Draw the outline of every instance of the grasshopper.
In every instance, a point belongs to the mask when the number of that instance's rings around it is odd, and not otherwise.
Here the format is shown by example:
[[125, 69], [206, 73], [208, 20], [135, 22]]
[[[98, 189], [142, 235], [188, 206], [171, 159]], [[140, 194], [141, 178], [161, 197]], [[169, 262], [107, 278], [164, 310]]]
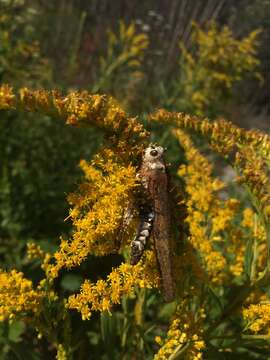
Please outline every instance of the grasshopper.
[[169, 203], [168, 180], [167, 170], [164, 159], [164, 148], [160, 146], [152, 145], [146, 148], [138, 175], [146, 195], [150, 202], [147, 206], [141, 205], [138, 209], [140, 221], [136, 236], [131, 244], [131, 264], [136, 264], [140, 259], [142, 255], [148, 238], [152, 234], [162, 281], [163, 292], [165, 301], [169, 302], [173, 300], [175, 296], [175, 289], [172, 271], [170, 240], [171, 216]]

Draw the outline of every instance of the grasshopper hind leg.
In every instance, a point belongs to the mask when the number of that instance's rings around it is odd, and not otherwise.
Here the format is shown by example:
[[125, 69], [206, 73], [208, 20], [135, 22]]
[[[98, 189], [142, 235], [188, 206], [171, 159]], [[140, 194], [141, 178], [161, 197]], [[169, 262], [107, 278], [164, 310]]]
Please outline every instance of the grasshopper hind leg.
[[134, 239], [131, 244], [131, 253], [130, 262], [132, 265], [136, 265], [139, 261], [140, 260], [145, 248], [147, 240], [149, 239], [153, 225], [154, 216], [153, 209], [148, 206], [147, 207], [142, 205], [139, 208], [139, 223], [138, 227], [137, 232]]

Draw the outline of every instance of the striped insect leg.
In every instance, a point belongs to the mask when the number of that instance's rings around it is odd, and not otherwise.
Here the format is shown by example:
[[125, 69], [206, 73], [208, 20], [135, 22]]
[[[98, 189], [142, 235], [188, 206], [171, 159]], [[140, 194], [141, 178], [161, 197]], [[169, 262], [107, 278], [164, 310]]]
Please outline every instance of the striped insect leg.
[[139, 261], [140, 260], [145, 248], [147, 240], [149, 239], [151, 232], [153, 224], [154, 215], [152, 210], [145, 211], [145, 209], [142, 209], [139, 214], [140, 220], [137, 232], [135, 237], [131, 244], [131, 253], [130, 262], [132, 265], [136, 265]]

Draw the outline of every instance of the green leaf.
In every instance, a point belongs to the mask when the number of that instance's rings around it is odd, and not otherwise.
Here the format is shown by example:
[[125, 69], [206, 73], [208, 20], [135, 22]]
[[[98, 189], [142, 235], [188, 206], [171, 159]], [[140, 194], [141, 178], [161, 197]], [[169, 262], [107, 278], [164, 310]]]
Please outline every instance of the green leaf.
[[21, 336], [25, 330], [25, 324], [21, 321], [17, 321], [10, 324], [9, 327], [8, 337], [10, 341], [17, 343], [21, 341]]
[[71, 291], [75, 291], [79, 289], [83, 280], [82, 276], [73, 274], [67, 274], [65, 275], [64, 275], [61, 281], [61, 287], [65, 290]]
[[117, 334], [117, 320], [114, 314], [105, 313], [101, 313], [100, 319], [101, 325], [101, 333], [102, 339], [106, 347], [106, 352], [110, 353], [114, 352], [116, 348]]
[[254, 241], [252, 237], [250, 237], [247, 244], [246, 249], [244, 261], [244, 266], [245, 272], [248, 276], [248, 278], [250, 278], [252, 266], [253, 258], [254, 258], [253, 249], [253, 241]]
[[[24, 344], [22, 343], [18, 343], [10, 342], [9, 345], [11, 350], [18, 360], [38, 360], [40, 359], [38, 355], [30, 348]], [[6, 359], [14, 359], [10, 357], [9, 357]]]

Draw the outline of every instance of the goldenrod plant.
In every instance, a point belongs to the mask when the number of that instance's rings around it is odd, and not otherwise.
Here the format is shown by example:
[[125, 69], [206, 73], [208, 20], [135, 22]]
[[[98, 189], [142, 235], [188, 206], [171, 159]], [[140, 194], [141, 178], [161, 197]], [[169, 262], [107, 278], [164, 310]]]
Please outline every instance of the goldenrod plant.
[[0, 20], [0, 41], [1, 45], [0, 50], [0, 78], [2, 82], [6, 81], [14, 83], [14, 79], [16, 79], [16, 84], [20, 85], [27, 84], [34, 86], [36, 81], [44, 86], [51, 82], [52, 78], [52, 75], [48, 60], [42, 56], [39, 42], [34, 35], [34, 28], [29, 24], [35, 17], [35, 11], [30, 6], [27, 10], [23, 6], [23, 4], [18, 1], [1, 1], [0, 5], [1, 9]]
[[107, 91], [111, 94], [123, 87], [118, 85], [121, 83], [126, 82], [124, 87], [126, 89], [142, 79], [144, 75], [142, 68], [143, 60], [147, 49], [149, 45], [149, 40], [147, 34], [136, 31], [134, 21], [127, 25], [124, 21], [120, 20], [117, 33], [109, 29], [108, 34], [106, 55], [100, 57], [99, 76], [93, 88], [93, 92], [102, 91]]
[[181, 41], [179, 45], [180, 49], [180, 75], [175, 82], [174, 95], [169, 102], [181, 110], [201, 116], [207, 114], [212, 117], [224, 109], [224, 103], [233, 97], [232, 96], [235, 86], [245, 79], [253, 77], [262, 80], [259, 74], [258, 69], [260, 62], [256, 55], [258, 47], [260, 30], [254, 30], [241, 39], [237, 39], [228, 26], [220, 27], [214, 21], [205, 28], [200, 27], [197, 23], [193, 23], [193, 28], [190, 47], [188, 49]]
[[[265, 359], [269, 357], [269, 334], [270, 228], [270, 183], [269, 178], [270, 136], [262, 132], [242, 129], [225, 120], [212, 121], [182, 113], [173, 113], [162, 109], [148, 115], [148, 124], [158, 123], [171, 131], [171, 138], [179, 143], [179, 153], [184, 152], [184, 160], [178, 162], [178, 171], [172, 178], [175, 182], [172, 186], [181, 188], [176, 179], [176, 174], [184, 184], [180, 198], [172, 196], [173, 246], [172, 262], [177, 294], [173, 302], [166, 304], [162, 300], [160, 275], [153, 244], [151, 240], [138, 264], [133, 266], [129, 262], [130, 244], [136, 230], [133, 220], [123, 232], [123, 227], [126, 211], [136, 198], [139, 184], [136, 175], [144, 149], [149, 143], [149, 133], [138, 119], [128, 116], [112, 97], [104, 95], [92, 95], [85, 91], [72, 92], [65, 96], [56, 91], [22, 89], [15, 93], [8, 84], [0, 87], [0, 110], [42, 113], [65, 121], [67, 125], [78, 127], [93, 127], [103, 133], [103, 145], [91, 161], [82, 160], [80, 164], [84, 174], [84, 180], [68, 198], [71, 208], [67, 219], [72, 221], [73, 233], [67, 238], [61, 238], [58, 249], [49, 253], [33, 242], [28, 243], [28, 262], [37, 261], [43, 272], [35, 285], [23, 272], [0, 270], [0, 319], [9, 327], [19, 321], [35, 336], [34, 351], [37, 358], [43, 359], [41, 343], [45, 341], [57, 359], [87, 359], [90, 350], [102, 359], [223, 359], [226, 353], [248, 359], [256, 358]], [[216, 152], [235, 169], [235, 181], [243, 187], [250, 201], [244, 202], [229, 195], [227, 184], [213, 175], [213, 166], [207, 156], [197, 148], [191, 137], [195, 134], [209, 145], [209, 150]], [[120, 254], [120, 262], [95, 279], [83, 271], [85, 262], [115, 254]], [[80, 289], [63, 292], [58, 287], [64, 275], [76, 274], [81, 268], [83, 276], [80, 281]], [[83, 331], [87, 322], [92, 322], [95, 331]], [[174, 231], [179, 219], [183, 222], [181, 229]], [[185, 209], [184, 219], [180, 209]]]

